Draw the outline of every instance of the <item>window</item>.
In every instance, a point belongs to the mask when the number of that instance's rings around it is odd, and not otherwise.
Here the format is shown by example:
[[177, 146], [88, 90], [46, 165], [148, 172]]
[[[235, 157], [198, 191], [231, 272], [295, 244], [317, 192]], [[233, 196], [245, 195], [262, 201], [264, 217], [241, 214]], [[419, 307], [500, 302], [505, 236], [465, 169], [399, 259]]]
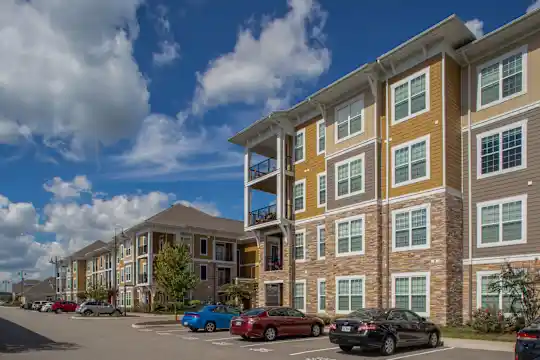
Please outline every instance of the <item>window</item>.
[[317, 304], [317, 309], [319, 313], [327, 311], [326, 310], [326, 283], [325, 279], [318, 279], [317, 282], [317, 299], [318, 306]]
[[341, 277], [339, 275], [336, 279], [336, 288], [337, 292], [336, 301], [336, 313], [345, 313], [347, 314], [358, 309], [364, 308], [365, 278], [364, 276]]
[[305, 311], [306, 305], [306, 299], [305, 295], [306, 281], [304, 280], [296, 280], [294, 284], [294, 291], [293, 308]]
[[234, 261], [234, 248], [232, 243], [215, 242], [215, 260], [220, 261], [226, 261], [230, 262]]
[[522, 94], [526, 91], [527, 50], [527, 46], [524, 46], [489, 62], [483, 65], [478, 68], [478, 99], [477, 108], [480, 109], [499, 103]]
[[116, 274], [116, 279], [118, 285], [120, 282], [120, 271], [117, 271]]
[[127, 307], [131, 307], [132, 301], [132, 293], [130, 292], [126, 292], [126, 302], [125, 306]]
[[526, 209], [527, 195], [513, 197], [487, 202], [477, 204], [478, 211], [477, 215], [478, 223], [478, 234], [477, 247], [487, 247], [519, 244], [526, 243]]
[[73, 262], [73, 272], [76, 272], [77, 270], [77, 263], [75, 262]]
[[317, 258], [320, 259], [325, 259], [325, 225], [321, 225], [317, 226]]
[[393, 307], [407, 309], [426, 317], [429, 317], [429, 286], [430, 278], [429, 273], [403, 273], [401, 274], [393, 274]]
[[421, 114], [429, 110], [429, 67], [412, 75], [405, 79], [393, 85], [392, 84], [393, 105], [392, 120], [393, 124], [399, 123]]
[[325, 120], [323, 119], [317, 122], [317, 154], [319, 155], [325, 152], [325, 142], [326, 136], [325, 138], [326, 133], [325, 132], [326, 129], [325, 124]]
[[[496, 310], [501, 310], [506, 314], [513, 313], [512, 308], [512, 298], [509, 294], [505, 294], [502, 292], [493, 291], [491, 284], [499, 280], [500, 273], [497, 271], [477, 271], [477, 308], [492, 308]], [[513, 308], [514, 311], [519, 309], [520, 304], [514, 304]]]
[[364, 192], [364, 154], [360, 155], [335, 164], [336, 180], [336, 199], [342, 198], [362, 193]]
[[121, 283], [123, 283], [125, 278], [125, 270], [123, 267], [120, 271]]
[[318, 196], [317, 203], [318, 207], [324, 207], [326, 203], [326, 175], [325, 173], [321, 173], [317, 175], [318, 187]]
[[335, 112], [336, 134], [336, 143], [344, 140], [362, 132], [363, 130], [363, 111], [364, 105], [362, 96], [355, 98], [336, 108]]
[[202, 265], [201, 263], [200, 268], [200, 277], [201, 281], [206, 281], [208, 279], [207, 276], [207, 265]]
[[296, 181], [294, 185], [294, 207], [295, 213], [297, 213], [305, 211], [306, 206], [305, 193], [305, 189], [306, 179], [301, 179], [303, 180]]
[[421, 249], [425, 249], [429, 248], [430, 241], [430, 208], [429, 204], [403, 209], [392, 211], [393, 237], [393, 251], [399, 251]]
[[120, 258], [123, 258], [124, 256], [124, 245], [122, 245], [124, 244], [120, 245]]
[[295, 260], [305, 260], [305, 230], [303, 229], [301, 230], [296, 230], [295, 235], [295, 250], [294, 254]]
[[201, 238], [200, 241], [200, 255], [208, 255], [208, 242], [206, 238]]
[[305, 129], [303, 129], [296, 132], [294, 140], [294, 149], [295, 163], [297, 163], [302, 162], [305, 158]]
[[125, 272], [126, 282], [130, 282], [131, 280], [131, 266], [127, 266], [125, 269]]
[[527, 121], [526, 120], [517, 124], [513, 124], [477, 135], [477, 178], [496, 175], [525, 168], [526, 164], [526, 135]]
[[127, 242], [129, 243], [126, 243], [125, 252], [125, 256], [131, 256], [131, 242]]
[[359, 255], [364, 254], [364, 222], [365, 216], [361, 215], [336, 222], [336, 232], [337, 236], [336, 247], [336, 256]]
[[394, 168], [394, 175], [392, 179], [392, 183], [393, 187], [405, 185], [429, 179], [430, 175], [429, 159], [430, 153], [430, 135], [396, 146], [392, 148], [392, 161]]

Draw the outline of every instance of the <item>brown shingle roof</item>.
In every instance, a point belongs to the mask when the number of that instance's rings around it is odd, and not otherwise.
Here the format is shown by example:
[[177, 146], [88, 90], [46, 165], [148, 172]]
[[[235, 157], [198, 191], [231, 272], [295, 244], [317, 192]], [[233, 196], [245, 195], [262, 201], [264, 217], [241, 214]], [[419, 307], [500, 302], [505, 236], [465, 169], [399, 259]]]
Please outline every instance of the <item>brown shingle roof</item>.
[[[40, 283], [40, 280], [37, 280], [29, 279], [24, 281], [25, 287], [24, 285], [25, 291], [27, 291], [32, 287]], [[18, 294], [20, 294], [22, 291], [22, 282], [17, 282], [19, 283], [14, 283], [12, 286], [12, 292]]]
[[30, 295], [37, 296], [55, 295], [55, 290], [54, 286], [55, 282], [55, 278], [53, 277], [49, 277], [28, 289], [25, 289], [25, 295], [32, 294]]
[[106, 246], [106, 243], [100, 240], [98, 240], [94, 242], [79, 250], [71, 255], [71, 257], [76, 258], [83, 258], [86, 254], [98, 249]]

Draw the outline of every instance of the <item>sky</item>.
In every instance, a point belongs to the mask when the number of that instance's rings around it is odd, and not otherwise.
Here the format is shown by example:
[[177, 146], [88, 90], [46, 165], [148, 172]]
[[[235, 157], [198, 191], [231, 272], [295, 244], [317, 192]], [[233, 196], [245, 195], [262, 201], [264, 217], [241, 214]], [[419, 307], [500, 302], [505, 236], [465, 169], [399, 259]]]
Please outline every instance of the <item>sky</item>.
[[[55, 256], [64, 256], [94, 241], [110, 239], [116, 227], [129, 227], [178, 202], [215, 215], [238, 219], [243, 218], [243, 150], [227, 141], [233, 134], [273, 110], [284, 109], [454, 13], [458, 15], [478, 37], [540, 6], [540, 0], [505, 2], [457, 0], [438, 4], [432, 1], [273, 0], [269, 1], [235, 0], [1, 0], [0, 7], [0, 175], [0, 280], [15, 280], [22, 270], [28, 277], [43, 278], [54, 274], [49, 260]], [[254, 206], [262, 206], [272, 199], [256, 198]]]

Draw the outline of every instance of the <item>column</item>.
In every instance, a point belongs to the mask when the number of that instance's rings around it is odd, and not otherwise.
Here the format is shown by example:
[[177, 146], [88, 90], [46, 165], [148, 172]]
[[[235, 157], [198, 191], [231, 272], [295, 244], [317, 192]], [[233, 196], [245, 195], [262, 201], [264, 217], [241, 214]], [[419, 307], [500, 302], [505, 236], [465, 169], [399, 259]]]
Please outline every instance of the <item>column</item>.
[[151, 286], [153, 283], [153, 278], [152, 280], [153, 272], [153, 238], [152, 233], [150, 230], [147, 235], [148, 247], [148, 284]]
[[249, 181], [249, 175], [250, 173], [249, 169], [251, 164], [251, 152], [249, 148], [246, 148], [244, 158], [244, 226], [247, 227], [249, 226], [249, 222], [250, 216], [249, 216], [251, 209], [251, 195], [252, 197], [251, 190], [252, 190], [247, 184]]
[[277, 211], [276, 216], [278, 220], [282, 220], [283, 208], [283, 195], [282, 197], [283, 189], [283, 183], [284, 171], [283, 160], [284, 156], [283, 149], [283, 145], [284, 133], [282, 129], [280, 129], [277, 135], [276, 147], [277, 151], [277, 167], [278, 173], [276, 177], [276, 205]]

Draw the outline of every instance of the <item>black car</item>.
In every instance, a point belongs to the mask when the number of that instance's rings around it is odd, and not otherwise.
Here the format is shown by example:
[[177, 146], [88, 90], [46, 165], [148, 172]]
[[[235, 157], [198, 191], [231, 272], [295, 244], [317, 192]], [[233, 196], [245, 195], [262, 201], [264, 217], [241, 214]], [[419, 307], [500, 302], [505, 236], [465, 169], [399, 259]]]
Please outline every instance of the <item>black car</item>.
[[515, 347], [515, 360], [540, 360], [540, 318], [537, 318], [532, 324], [518, 332], [517, 335]]
[[381, 355], [392, 355], [398, 347], [424, 346], [437, 347], [440, 343], [441, 331], [438, 326], [415, 313], [405, 309], [387, 309], [369, 308], [356, 310], [344, 318], [338, 319], [330, 325], [329, 338], [331, 342], [338, 345], [344, 352], [350, 352], [355, 346], [366, 349], [380, 349]]

